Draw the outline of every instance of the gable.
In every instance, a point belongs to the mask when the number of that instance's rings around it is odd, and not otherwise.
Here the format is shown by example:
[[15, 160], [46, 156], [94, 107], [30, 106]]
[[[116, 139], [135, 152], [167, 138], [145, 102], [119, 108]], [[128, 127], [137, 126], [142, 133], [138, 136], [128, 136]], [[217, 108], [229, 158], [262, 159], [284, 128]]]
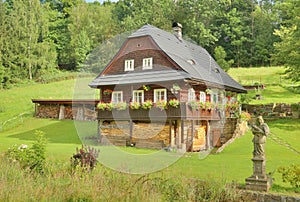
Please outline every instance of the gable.
[[[150, 36], [142, 36], [144, 37], [131, 38], [127, 39], [124, 43], [120, 50], [117, 54], [102, 72], [101, 75], [111, 75], [127, 73], [124, 69], [125, 64], [125, 60], [134, 60], [134, 72], [149, 71], [169, 70], [173, 69], [177, 70], [181, 69], [178, 65], [169, 58], [156, 44]], [[153, 64], [151, 69], [143, 70], [143, 58], [152, 58]]]

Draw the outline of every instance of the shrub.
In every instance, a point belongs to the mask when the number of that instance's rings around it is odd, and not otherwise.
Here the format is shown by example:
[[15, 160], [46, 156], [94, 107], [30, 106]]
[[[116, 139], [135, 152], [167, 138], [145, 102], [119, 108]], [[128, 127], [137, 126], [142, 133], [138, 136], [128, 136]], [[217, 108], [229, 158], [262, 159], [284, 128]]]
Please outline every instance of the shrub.
[[171, 99], [169, 102], [169, 104], [171, 107], [178, 108], [180, 104], [180, 102], [176, 99]]
[[143, 108], [141, 109], [146, 109], [144, 110], [151, 109], [153, 105], [153, 104], [152, 100], [145, 100], [147, 101], [143, 102], [141, 107]]
[[73, 171], [77, 169], [79, 165], [83, 170], [84, 171], [92, 171], [95, 167], [97, 163], [97, 158], [99, 155], [100, 150], [96, 150], [96, 149], [89, 146], [82, 145], [82, 148], [80, 149], [76, 148], [76, 153], [74, 154], [73, 155], [70, 160], [71, 160], [71, 167]]
[[278, 172], [282, 174], [282, 178], [283, 182], [288, 182], [294, 187], [299, 188], [300, 186], [300, 165], [289, 165], [291, 166], [284, 167], [280, 167], [278, 170]]
[[119, 103], [114, 103], [113, 105], [113, 109], [115, 109], [119, 111], [126, 110], [127, 108], [127, 103], [125, 102], [117, 102]]
[[99, 102], [97, 105], [97, 109], [103, 110], [103, 112], [106, 108], [107, 104], [102, 102]]
[[167, 109], [168, 105], [167, 107], [167, 101], [163, 100], [158, 101], [156, 103], [156, 107], [162, 110], [163, 110]]
[[114, 107], [113, 104], [114, 103], [106, 103], [106, 110], [108, 111], [112, 111], [113, 107]]
[[199, 106], [197, 101], [189, 101], [188, 104], [191, 108], [193, 110], [199, 110]]
[[251, 119], [251, 115], [247, 112], [244, 112], [244, 111], [240, 114], [239, 118], [243, 121], [249, 121]]
[[29, 146], [23, 144], [19, 146], [15, 145], [14, 145], [7, 150], [6, 154], [7, 158], [12, 162], [18, 162], [22, 168], [27, 169], [28, 169], [42, 173], [44, 168], [46, 155], [45, 156], [46, 148], [46, 139], [44, 136], [44, 132], [40, 131], [36, 131], [35, 133], [37, 137], [36, 136], [36, 141], [31, 147], [27, 147]]
[[142, 105], [138, 102], [130, 102], [130, 108], [133, 109], [139, 109], [141, 106]]

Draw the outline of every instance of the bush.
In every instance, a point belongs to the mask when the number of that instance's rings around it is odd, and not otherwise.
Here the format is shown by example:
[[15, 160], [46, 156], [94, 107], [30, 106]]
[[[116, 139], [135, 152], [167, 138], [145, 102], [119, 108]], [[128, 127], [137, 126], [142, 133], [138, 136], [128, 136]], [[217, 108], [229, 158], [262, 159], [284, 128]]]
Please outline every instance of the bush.
[[299, 188], [300, 186], [300, 165], [289, 165], [291, 166], [284, 167], [280, 167], [278, 170], [278, 172], [282, 174], [282, 178], [283, 182], [288, 182], [294, 187]]
[[99, 153], [100, 151], [93, 148], [89, 146], [82, 145], [82, 148], [80, 149], [76, 148], [76, 152], [71, 158], [71, 165], [72, 171], [76, 170], [80, 165], [80, 169], [81, 167], [83, 171], [92, 171], [95, 167], [97, 163], [97, 158], [99, 155]]
[[19, 145], [14, 145], [8, 149], [6, 153], [6, 157], [11, 161], [9, 162], [18, 162], [22, 168], [27, 169], [41, 173], [42, 173], [44, 168], [46, 155], [45, 156], [46, 148], [46, 142], [47, 142], [44, 136], [44, 132], [40, 131], [36, 131], [35, 133], [37, 137], [36, 136], [36, 141], [31, 147], [27, 147], [29, 146], [23, 144], [18, 146]]

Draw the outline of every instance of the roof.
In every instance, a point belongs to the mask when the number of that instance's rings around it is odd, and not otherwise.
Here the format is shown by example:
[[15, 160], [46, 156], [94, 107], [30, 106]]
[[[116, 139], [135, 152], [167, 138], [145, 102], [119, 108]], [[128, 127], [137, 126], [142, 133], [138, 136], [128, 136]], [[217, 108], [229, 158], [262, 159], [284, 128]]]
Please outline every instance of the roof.
[[[167, 55], [179, 66], [187, 73], [189, 79], [204, 82], [215, 83], [219, 85], [223, 85], [225, 88], [239, 92], [246, 92], [246, 89], [242, 87], [239, 83], [234, 80], [222, 69], [205, 49], [200, 46], [188, 41], [183, 39], [179, 40], [175, 35], [148, 24], [142, 27], [128, 37], [128, 39], [133, 38], [145, 36], [150, 36], [160, 49]], [[100, 74], [89, 86], [94, 87], [99, 82], [104, 81]], [[160, 79], [166, 79], [161, 76]], [[114, 77], [106, 75], [109, 77]], [[138, 72], [138, 74], [142, 77]]]
[[88, 85], [91, 87], [97, 87], [101, 82], [101, 85], [114, 85], [118, 84], [120, 85], [127, 84], [144, 83], [142, 84], [158, 82], [171, 81], [178, 80], [187, 79], [191, 78], [188, 73], [182, 71], [172, 70], [161, 70], [159, 71], [153, 71], [133, 72], [129, 72], [124, 74], [112, 75], [99, 76]]
[[84, 104], [88, 104], [95, 105], [101, 100], [93, 99], [32, 99], [32, 103], [41, 104], [62, 104], [69, 105]]

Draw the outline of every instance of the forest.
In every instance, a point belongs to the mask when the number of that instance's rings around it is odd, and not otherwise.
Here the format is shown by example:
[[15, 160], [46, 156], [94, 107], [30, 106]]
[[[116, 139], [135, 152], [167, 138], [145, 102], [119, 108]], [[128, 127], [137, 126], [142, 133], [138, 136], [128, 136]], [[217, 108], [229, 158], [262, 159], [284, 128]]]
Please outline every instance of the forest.
[[[11, 84], [31, 81], [38, 81], [40, 77], [47, 75], [54, 75], [62, 71], [80, 71], [88, 59], [95, 56], [95, 49], [108, 41], [119, 34], [136, 30], [145, 24], [150, 24], [167, 31], [172, 32], [172, 22], [178, 22], [182, 24], [184, 38], [191, 40], [205, 48], [225, 70], [231, 67], [253, 67], [283, 65], [286, 67], [287, 76], [294, 81], [300, 81], [300, 1], [292, 0], [148, 0], [120, 0], [116, 2], [109, 1], [88, 3], [83, 0], [5, 0], [0, 2], [0, 88], [8, 88]], [[96, 65], [92, 68], [85, 68], [86, 72], [100, 73], [100, 68]]]

